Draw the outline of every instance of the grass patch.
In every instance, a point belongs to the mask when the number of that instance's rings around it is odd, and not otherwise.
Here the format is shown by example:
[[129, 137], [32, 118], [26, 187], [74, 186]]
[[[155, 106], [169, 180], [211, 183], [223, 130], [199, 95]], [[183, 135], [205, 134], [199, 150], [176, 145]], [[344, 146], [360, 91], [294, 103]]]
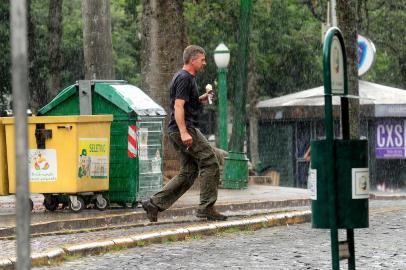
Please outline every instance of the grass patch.
[[181, 240], [177, 235], [171, 235], [167, 237], [166, 242], [173, 242]]
[[71, 255], [65, 255], [63, 260], [57, 264], [63, 263], [61, 262], [65, 261], [69, 261], [78, 260], [80, 258], [85, 257], [82, 255], [75, 254]]
[[226, 236], [232, 234], [252, 234], [257, 230], [259, 229], [258, 226], [252, 225], [245, 225], [247, 226], [239, 227], [241, 226], [227, 228], [217, 231], [215, 235], [218, 236]]
[[185, 240], [200, 240], [204, 237], [203, 236], [202, 234], [192, 234], [187, 236], [186, 235]]
[[231, 228], [226, 228], [217, 232], [216, 235], [221, 235], [232, 234], [239, 233], [241, 232], [241, 228], [237, 227], [229, 227]]
[[137, 246], [141, 247], [146, 246], [147, 242], [146, 244], [146, 241], [141, 240], [136, 242], [136, 246]]

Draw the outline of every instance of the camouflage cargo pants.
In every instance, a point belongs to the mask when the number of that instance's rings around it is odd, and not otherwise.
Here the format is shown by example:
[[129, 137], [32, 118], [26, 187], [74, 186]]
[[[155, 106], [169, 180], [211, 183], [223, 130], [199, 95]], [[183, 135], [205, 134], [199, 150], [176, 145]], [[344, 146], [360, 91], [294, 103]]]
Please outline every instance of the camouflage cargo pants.
[[194, 143], [188, 149], [182, 142], [181, 137], [179, 132], [174, 132], [169, 134], [169, 137], [179, 155], [181, 168], [179, 174], [173, 178], [164, 186], [162, 190], [151, 197], [152, 203], [158, 207], [160, 211], [166, 210], [188, 190], [193, 184], [196, 178], [200, 175], [200, 200], [199, 209], [204, 209], [213, 205], [217, 199], [219, 179], [219, 164], [217, 158], [213, 149], [205, 137], [198, 129], [192, 128], [188, 128], [188, 131], [192, 137]]

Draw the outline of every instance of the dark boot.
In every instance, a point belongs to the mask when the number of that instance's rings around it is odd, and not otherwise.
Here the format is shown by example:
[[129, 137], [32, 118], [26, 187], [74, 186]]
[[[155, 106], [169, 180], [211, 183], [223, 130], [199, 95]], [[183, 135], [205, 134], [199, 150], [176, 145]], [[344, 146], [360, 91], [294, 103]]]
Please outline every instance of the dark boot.
[[157, 222], [157, 218], [159, 210], [150, 200], [146, 200], [141, 203], [143, 208], [145, 211], [147, 216], [151, 223], [152, 222]]
[[227, 220], [227, 216], [224, 215], [216, 211], [214, 207], [212, 206], [205, 209], [198, 209], [196, 213], [196, 216], [199, 218], [206, 218], [207, 220], [214, 221], [222, 221]]

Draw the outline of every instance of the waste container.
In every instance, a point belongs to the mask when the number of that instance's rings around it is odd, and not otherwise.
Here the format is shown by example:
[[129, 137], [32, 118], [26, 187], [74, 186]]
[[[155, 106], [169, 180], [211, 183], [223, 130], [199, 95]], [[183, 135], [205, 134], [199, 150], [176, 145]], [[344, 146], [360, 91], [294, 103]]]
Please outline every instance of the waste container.
[[[103, 197], [102, 192], [109, 189], [109, 162], [110, 126], [112, 119], [112, 115], [100, 115], [98, 116], [54, 116], [28, 117], [28, 152], [30, 193], [40, 193], [45, 195], [44, 206], [49, 210], [54, 210], [59, 206], [58, 195], [63, 194], [69, 195], [69, 205], [72, 211], [79, 212], [91, 201], [99, 209], [105, 209], [108, 205], [107, 199]], [[14, 128], [14, 117], [3, 118], [6, 134], [9, 186], [9, 192], [13, 195], [16, 191], [15, 151]]]
[[0, 118], [0, 196], [7, 195], [9, 194], [8, 181], [7, 165], [6, 146], [5, 130], [3, 122], [3, 118]]
[[39, 110], [38, 115], [107, 114], [114, 114], [114, 119], [111, 126], [110, 165], [110, 182], [108, 194], [109, 201], [126, 207], [129, 203], [136, 207], [139, 201], [150, 196], [162, 188], [163, 178], [162, 164], [163, 150], [162, 140], [163, 136], [163, 120], [166, 114], [163, 108], [155, 102], [139, 88], [124, 81], [78, 81], [77, 83], [64, 89], [48, 104]]
[[[367, 228], [369, 225], [369, 214], [368, 210], [369, 186], [368, 153], [368, 141], [364, 140], [334, 140], [334, 144], [335, 166], [334, 170], [337, 186], [337, 191], [336, 195], [337, 203], [337, 228], [344, 229]], [[328, 182], [331, 175], [327, 175], [327, 170], [325, 164], [328, 144], [326, 140], [311, 141], [311, 169], [309, 179], [309, 186], [312, 203], [312, 227], [325, 229], [330, 228]]]

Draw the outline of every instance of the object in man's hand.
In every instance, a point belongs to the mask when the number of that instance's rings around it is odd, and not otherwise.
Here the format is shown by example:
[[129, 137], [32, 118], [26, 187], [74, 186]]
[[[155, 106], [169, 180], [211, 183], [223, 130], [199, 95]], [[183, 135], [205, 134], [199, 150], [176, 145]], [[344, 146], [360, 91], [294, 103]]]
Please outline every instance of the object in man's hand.
[[208, 103], [211, 104], [214, 102], [212, 101], [213, 95], [213, 88], [211, 84], [207, 84], [205, 88], [206, 90], [207, 95], [208, 93]]

